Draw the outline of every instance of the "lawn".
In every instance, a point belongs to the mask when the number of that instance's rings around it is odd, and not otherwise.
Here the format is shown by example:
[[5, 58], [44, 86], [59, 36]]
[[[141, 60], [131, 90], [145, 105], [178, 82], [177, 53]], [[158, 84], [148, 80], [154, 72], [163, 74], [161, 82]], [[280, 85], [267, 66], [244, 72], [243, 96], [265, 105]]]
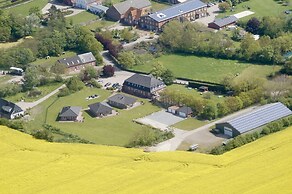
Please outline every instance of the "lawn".
[[[186, 78], [190, 79], [197, 80], [207, 81], [215, 83], [221, 83], [221, 82], [225, 76], [230, 75], [234, 76], [237, 74], [241, 74], [245, 71], [244, 75], [248, 74], [253, 71], [253, 76], [258, 76], [262, 77], [267, 75], [278, 70], [280, 68], [276, 66], [261, 65], [257, 65], [249, 63], [246, 63], [235, 60], [218, 59], [214, 58], [194, 56], [195, 55], [171, 54], [168, 55], [164, 55], [156, 59], [160, 63], [164, 66], [172, 71], [176, 77]], [[149, 73], [151, 71], [152, 67], [151, 63], [147, 63], [146, 65], [134, 66], [133, 70]]]
[[82, 12], [76, 15], [69, 17], [66, 18], [67, 21], [71, 21], [71, 19], [74, 25], [77, 24], [87, 24], [85, 23], [95, 20], [99, 19], [98, 18], [98, 16], [92, 13], [85, 11]]
[[[0, 86], [3, 85], [5, 85], [7, 82], [8, 81], [13, 77], [9, 75], [0, 75]], [[0, 71], [1, 73], [1, 69]]]
[[68, 57], [72, 57], [76, 55], [77, 53], [73, 51], [66, 51], [64, 55], [62, 55], [59, 57], [54, 57], [52, 56], [48, 59], [43, 58], [41, 59], [37, 59], [36, 61], [32, 62], [32, 64], [37, 65], [43, 66], [49, 68], [55, 64], [58, 59], [60, 59]]
[[207, 98], [213, 102], [216, 103], [220, 102], [224, 100], [224, 97], [221, 95], [217, 95], [212, 92], [206, 92], [202, 94], [196, 90], [191, 88], [187, 88], [187, 87], [183, 85], [174, 84], [166, 87], [168, 88], [166, 89], [178, 92], [181, 94], [186, 95], [191, 95], [197, 98], [202, 99], [207, 99]]
[[225, 13], [222, 13], [218, 16], [221, 17], [228, 15], [231, 15], [244, 11], [248, 10], [247, 7], [250, 7], [250, 11], [256, 12], [255, 13], [255, 14], [242, 18], [245, 20], [246, 20], [252, 17], [274, 16], [285, 15], [283, 11], [288, 10], [292, 8], [291, 6], [284, 6], [281, 4], [277, 3], [277, 1], [273, 0], [251, 0], [244, 2], [236, 6], [234, 12], [231, 12], [229, 11]]
[[116, 23], [116, 22], [111, 21], [107, 20], [98, 20], [88, 25], [86, 25], [86, 29], [87, 28], [90, 30], [96, 30], [98, 28], [105, 28], [110, 26]]
[[[214, 59], [216, 58], [201, 57], [190, 55], [169, 54], [171, 55], [165, 55], [158, 58], [156, 60], [169, 69], [173, 72], [176, 77], [181, 77], [190, 79], [207, 81], [216, 83], [220, 83], [223, 78], [228, 74], [234, 75], [242, 72], [246, 68], [250, 66], [251, 64], [244, 63], [234, 60]], [[149, 73], [153, 66], [149, 65], [137, 66], [134, 67], [134, 70], [136, 70]]]
[[27, 92], [23, 92], [16, 94], [17, 95], [7, 97], [6, 99], [13, 102], [18, 102], [22, 99], [23, 99], [27, 102], [32, 102], [37, 100], [45, 96], [53, 91], [62, 85], [62, 83], [54, 83], [44, 86], [42, 86], [38, 87], [38, 91], [39, 90], [42, 92], [41, 95], [34, 97], [29, 97]]
[[29, 15], [29, 9], [33, 7], [39, 7], [40, 11], [48, 2], [48, 0], [32, 0], [31, 2], [27, 3], [14, 7], [7, 9], [8, 12], [15, 14], [15, 13], [18, 14], [25, 16]]
[[13, 42], [0, 43], [0, 49], [8, 49], [16, 46], [24, 42], [24, 38], [20, 38], [22, 39], [18, 39], [17, 41]]
[[166, 8], [170, 7], [171, 5], [165, 2], [160, 2], [151, 0], [153, 1], [151, 1], [152, 7], [152, 12], [158, 11]]
[[[113, 145], [123, 146], [128, 143], [136, 132], [146, 127], [132, 122], [133, 119], [142, 117], [159, 110], [159, 108], [150, 104], [147, 100], [144, 104], [130, 110], [119, 110], [119, 115], [97, 119], [88, 115], [86, 111], [83, 111], [84, 122], [80, 123], [60, 123], [56, 121], [56, 119], [62, 107], [67, 106], [82, 106], [85, 110], [89, 104], [105, 100], [111, 94], [108, 90], [86, 88], [81, 91], [66, 97], [59, 98], [53, 97], [33, 110], [33, 114], [36, 118], [27, 127], [37, 128], [40, 127], [46, 120], [48, 124], [55, 126], [66, 132], [78, 135], [80, 137], [98, 144]], [[85, 98], [93, 94], [97, 94], [101, 96], [94, 100], [86, 101]], [[45, 109], [49, 106], [46, 119], [45, 117]]]
[[[268, 136], [219, 156], [186, 152], [167, 152], [145, 153], [140, 149], [130, 149], [108, 146], [76, 144], [54, 143], [37, 140], [28, 135], [6, 127], [0, 126], [0, 193], [68, 193], [72, 194], [83, 193], [93, 194], [100, 193], [128, 194], [147, 193], [167, 194], [174, 193], [270, 193], [291, 193], [292, 167], [292, 127]], [[222, 186], [221, 178], [227, 179], [231, 186]]]
[[178, 123], [177, 123], [174, 125], [172, 127], [184, 130], [192, 130], [198, 128], [207, 124], [208, 124], [208, 121], [205, 121], [199, 120], [195, 118], [189, 118], [187, 119], [186, 119]]

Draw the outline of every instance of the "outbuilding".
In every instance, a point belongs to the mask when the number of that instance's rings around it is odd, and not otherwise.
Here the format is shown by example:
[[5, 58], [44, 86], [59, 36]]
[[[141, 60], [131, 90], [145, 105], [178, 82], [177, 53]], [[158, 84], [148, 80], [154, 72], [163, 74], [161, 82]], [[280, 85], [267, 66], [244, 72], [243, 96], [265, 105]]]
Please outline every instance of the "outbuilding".
[[180, 108], [176, 110], [177, 115], [184, 118], [189, 117], [191, 116], [193, 112], [191, 108], [186, 106], [182, 106], [184, 107], [180, 107]]
[[168, 112], [173, 113], [171, 114], [176, 114], [176, 111], [180, 108], [177, 106], [171, 106], [169, 107], [168, 108]]
[[247, 114], [238, 117], [226, 122], [222, 123], [217, 123], [215, 127], [222, 133], [230, 137], [234, 137], [248, 132], [252, 130], [257, 129], [267, 124], [282, 118], [292, 115], [292, 111], [284, 105], [282, 103], [278, 102], [279, 103], [274, 103], [265, 105]]
[[222, 29], [231, 25], [237, 24], [236, 23], [238, 20], [238, 18], [234, 16], [229, 16], [227, 17], [216, 19], [212, 22], [208, 24], [208, 27], [211, 28], [218, 30]]

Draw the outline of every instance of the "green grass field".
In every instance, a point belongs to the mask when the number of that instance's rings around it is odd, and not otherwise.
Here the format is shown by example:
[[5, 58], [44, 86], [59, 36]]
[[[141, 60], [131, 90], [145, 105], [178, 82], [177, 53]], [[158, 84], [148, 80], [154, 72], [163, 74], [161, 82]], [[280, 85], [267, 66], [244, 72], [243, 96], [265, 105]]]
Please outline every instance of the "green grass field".
[[[34, 118], [34, 120], [28, 123], [28, 128], [35, 129], [40, 128], [45, 121], [49, 124], [59, 128], [64, 131], [70, 133], [75, 134], [83, 138], [98, 144], [114, 145], [123, 146], [128, 143], [136, 132], [146, 127], [135, 123], [131, 120], [145, 116], [159, 110], [159, 108], [150, 104], [149, 102], [145, 101], [145, 104], [134, 108], [130, 110], [119, 110], [119, 115], [107, 117], [101, 119], [93, 118], [84, 111], [83, 112], [84, 122], [80, 123], [74, 122], [64, 123], [60, 123], [56, 121], [58, 114], [63, 106], [82, 106], [85, 110], [89, 104], [105, 100], [111, 93], [106, 90], [91, 88], [86, 88], [81, 91], [73, 94], [69, 96], [60, 98], [52, 97], [45, 102], [36, 107], [31, 111]], [[101, 96], [96, 99], [88, 101], [85, 99], [87, 96], [97, 94]], [[47, 119], [46, 118], [46, 109], [48, 106]]]
[[152, 0], [151, 2], [152, 6], [152, 10], [153, 12], [161, 10], [171, 6], [171, 5], [165, 2], [161, 2], [155, 1]]
[[247, 7], [250, 7], [250, 11], [256, 12], [255, 13], [255, 14], [242, 18], [245, 20], [246, 20], [252, 17], [274, 16], [285, 15], [283, 11], [292, 9], [292, 6], [284, 6], [280, 3], [274, 0], [250, 0], [240, 4], [235, 7], [234, 12], [231, 12], [229, 11], [225, 13], [222, 13], [218, 16], [221, 17], [228, 15], [233, 15], [233, 14], [248, 10]]
[[[201, 57], [190, 55], [169, 54], [171, 55], [165, 55], [158, 58], [156, 60], [166, 67], [172, 71], [176, 77], [180, 77], [197, 80], [207, 81], [215, 83], [220, 83], [225, 76], [230, 75], [236, 75], [237, 73], [241, 74], [244, 70], [249, 72], [248, 69], [251, 68], [251, 72], [255, 75], [259, 74], [259, 76], [264, 77], [270, 73], [277, 70], [279, 68], [277, 67], [262, 65], [255, 65], [248, 63], [240, 62], [236, 60], [232, 60], [218, 59], [206, 57]], [[149, 73], [152, 68], [151, 62], [149, 65], [138, 66], [134, 66], [133, 70]]]
[[44, 86], [42, 86], [38, 87], [38, 91], [39, 90], [42, 92], [41, 95], [40, 95], [36, 97], [29, 97], [27, 92], [23, 92], [19, 93], [16, 95], [7, 97], [6, 99], [13, 102], [18, 102], [22, 99], [23, 99], [27, 102], [32, 102], [37, 100], [45, 96], [53, 91], [62, 85], [62, 83], [52, 83], [52, 84]]
[[8, 12], [15, 14], [19, 14], [25, 16], [27, 16], [29, 13], [29, 9], [33, 7], [39, 7], [40, 11], [48, 2], [48, 0], [32, 0], [34, 1], [25, 4], [14, 7], [7, 9]]
[[1, 75], [0, 78], [0, 86], [3, 85], [5, 85], [7, 82], [9, 80], [13, 77], [9, 75]]
[[73, 23], [74, 24], [82, 24], [90, 21], [95, 20], [97, 19], [97, 15], [91, 13], [86, 11], [84, 11], [76, 15], [69, 17], [66, 18], [67, 21], [71, 21], [72, 19]]
[[175, 124], [176, 125], [172, 125], [172, 127], [173, 127], [184, 130], [192, 130], [198, 128], [207, 124], [209, 123], [206, 121], [202, 121], [195, 118], [189, 118], [187, 119], [186, 119], [180, 122]]
[[66, 51], [64, 55], [62, 55], [59, 57], [53, 57], [53, 56], [48, 59], [43, 58], [41, 59], [37, 59], [36, 61], [32, 62], [32, 64], [37, 65], [38, 65], [49, 68], [56, 63], [57, 60], [60, 59], [67, 57], [71, 57], [76, 55], [77, 53], [73, 51]]
[[116, 22], [111, 21], [107, 20], [98, 20], [88, 25], [86, 25], [86, 29], [87, 28], [90, 30], [96, 30], [98, 28], [105, 28], [110, 26], [116, 23]]

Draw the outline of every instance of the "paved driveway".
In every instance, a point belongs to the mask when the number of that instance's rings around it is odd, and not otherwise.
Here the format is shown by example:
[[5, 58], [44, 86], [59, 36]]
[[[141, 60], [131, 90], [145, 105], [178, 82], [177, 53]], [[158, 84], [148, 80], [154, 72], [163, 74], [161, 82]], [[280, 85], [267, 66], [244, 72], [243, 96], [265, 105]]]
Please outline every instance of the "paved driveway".
[[219, 4], [215, 5], [211, 7], [210, 6], [207, 10], [210, 15], [206, 17], [201, 18], [194, 21], [195, 22], [196, 22], [206, 25], [204, 26], [208, 26], [208, 23], [213, 22], [218, 14], [219, 13], [219, 9], [218, 5]]
[[102, 81], [102, 83], [103, 87], [106, 83], [110, 82], [111, 84], [118, 83], [121, 85], [123, 85], [123, 82], [127, 79], [133, 75], [135, 74], [130, 72], [124, 71], [116, 71], [114, 76], [113, 77], [105, 78], [99, 78], [98, 80]]
[[167, 110], [161, 110], [161, 111], [153, 113], [152, 114], [142, 118], [135, 120], [143, 124], [153, 126], [151, 127], [159, 128], [163, 130], [165, 130], [170, 126], [183, 120], [185, 119], [180, 117], [179, 117], [168, 112], [165, 111]]

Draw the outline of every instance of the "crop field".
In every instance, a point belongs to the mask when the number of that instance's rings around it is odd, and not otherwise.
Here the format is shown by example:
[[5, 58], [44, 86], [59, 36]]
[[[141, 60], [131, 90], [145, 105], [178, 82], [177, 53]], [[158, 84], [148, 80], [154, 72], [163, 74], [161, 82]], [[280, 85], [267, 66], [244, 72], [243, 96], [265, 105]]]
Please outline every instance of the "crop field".
[[[207, 81], [216, 83], [220, 83], [225, 76], [230, 75], [236, 75], [238, 72], [240, 76], [244, 70], [251, 68], [253, 69], [253, 74], [255, 75], [260, 74], [262, 77], [267, 75], [261, 71], [264, 69], [266, 70], [263, 72], [269, 72], [276, 71], [277, 68], [271, 66], [263, 65], [254, 65], [249, 63], [245, 63], [234, 60], [230, 60], [218, 59], [206, 57], [201, 57], [189, 55], [184, 55], [173, 54], [169, 55], [165, 55], [158, 58], [156, 60], [166, 67], [172, 71], [176, 77], [180, 77], [192, 79], [197, 80]], [[150, 65], [144, 65], [136, 66], [135, 65], [133, 69], [138, 71], [145, 72], [149, 73], [153, 67], [149, 64]]]
[[[103, 101], [111, 95], [110, 91], [101, 89], [89, 88], [82, 89], [83, 90], [59, 99], [55, 96], [50, 98], [33, 109], [32, 110], [33, 120], [27, 124], [29, 129], [36, 129], [41, 128], [43, 123], [47, 122], [47, 123], [59, 128], [65, 132], [78, 135], [80, 137], [98, 144], [113, 145], [123, 146], [127, 144], [134, 135], [140, 130], [147, 127], [133, 122], [132, 120], [148, 115], [159, 110], [159, 108], [146, 101], [145, 101], [144, 105], [141, 105], [130, 110], [115, 110], [120, 113], [118, 115], [107, 117], [101, 119], [93, 118], [85, 111], [83, 111], [84, 122], [61, 122], [56, 121], [58, 114], [63, 106], [80, 106], [84, 109], [87, 109], [89, 104]], [[94, 94], [101, 96], [96, 99], [88, 101], [84, 98]]]
[[[291, 189], [290, 183], [292, 179], [292, 128], [271, 135], [220, 156], [183, 152], [144, 153], [138, 149], [130, 149], [106, 146], [72, 144], [50, 143], [34, 139], [30, 136], [5, 127], [0, 127], [0, 193], [122, 193], [157, 193], [161, 194], [178, 193], [283, 193], [289, 193]], [[228, 179], [228, 186], [221, 183]]]

